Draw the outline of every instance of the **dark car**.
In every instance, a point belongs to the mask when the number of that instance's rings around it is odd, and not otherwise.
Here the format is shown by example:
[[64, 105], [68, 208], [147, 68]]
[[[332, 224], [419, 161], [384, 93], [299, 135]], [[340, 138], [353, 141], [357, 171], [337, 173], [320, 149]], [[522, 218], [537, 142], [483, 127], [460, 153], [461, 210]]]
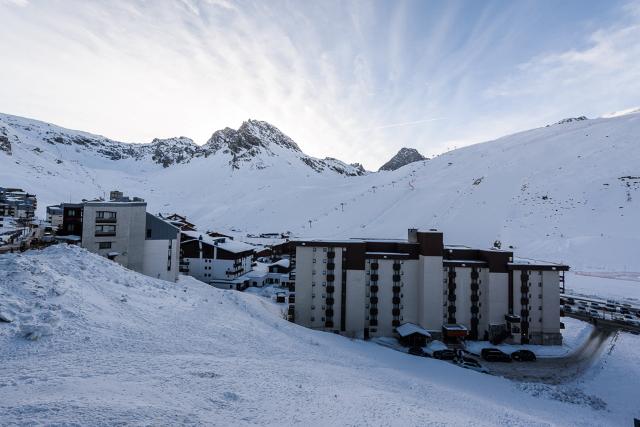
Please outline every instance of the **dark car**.
[[507, 354], [498, 349], [494, 348], [489, 348], [487, 349], [483, 349], [481, 353], [483, 359], [489, 362], [512, 362], [511, 356]]
[[456, 353], [452, 350], [448, 349], [444, 349], [442, 350], [437, 350], [433, 352], [433, 358], [439, 359], [442, 360], [454, 360], [456, 356]]
[[408, 351], [409, 354], [417, 356], [425, 356], [425, 354], [421, 347], [410, 347]]
[[511, 352], [511, 356], [512, 360], [519, 361], [527, 362], [530, 361], [536, 361], [536, 356], [532, 351], [522, 349], [524, 350], [518, 350], [512, 353]]

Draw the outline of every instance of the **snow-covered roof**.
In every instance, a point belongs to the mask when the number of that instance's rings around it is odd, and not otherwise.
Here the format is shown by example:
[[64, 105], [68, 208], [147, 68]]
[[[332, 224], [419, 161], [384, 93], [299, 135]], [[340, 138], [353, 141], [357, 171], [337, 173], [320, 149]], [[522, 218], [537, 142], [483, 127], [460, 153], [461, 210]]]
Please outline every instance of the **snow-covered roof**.
[[396, 328], [396, 332], [402, 337], [405, 337], [417, 333], [427, 337], [431, 337], [431, 334], [425, 329], [419, 326], [412, 323], [404, 323]]
[[181, 233], [190, 237], [196, 240], [201, 240], [205, 243], [212, 245], [216, 245], [225, 238], [219, 237], [215, 238], [207, 235], [206, 233], [202, 233], [198, 231], [182, 230]]
[[290, 260], [288, 259], [281, 259], [269, 265], [270, 267], [273, 266], [280, 266], [285, 268], [289, 268], [290, 264]]
[[229, 252], [236, 253], [251, 251], [255, 250], [255, 247], [249, 244], [241, 242], [235, 241], [225, 240], [223, 237], [223, 242], [220, 242], [216, 245], [220, 248]]

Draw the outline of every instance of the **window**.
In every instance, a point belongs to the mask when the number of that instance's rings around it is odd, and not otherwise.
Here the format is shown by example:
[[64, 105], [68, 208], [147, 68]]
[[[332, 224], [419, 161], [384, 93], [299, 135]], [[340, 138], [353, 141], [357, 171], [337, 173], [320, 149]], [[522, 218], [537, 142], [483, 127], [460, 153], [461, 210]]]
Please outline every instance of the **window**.
[[116, 219], [116, 212], [108, 211], [96, 211], [96, 220], [110, 220], [115, 221]]
[[112, 245], [112, 242], [99, 242], [99, 249], [111, 249]]
[[316, 259], [314, 257], [313, 262], [314, 265], [316, 263]]
[[313, 249], [313, 252], [316, 252], [317, 250], [317, 249], [315, 246]]
[[73, 224], [67, 224], [66, 228], [68, 232], [69, 231], [70, 232], [74, 230], [74, 228]]
[[323, 248], [323, 252], [327, 252], [327, 248], [325, 248], [327, 247]]
[[68, 216], [76, 216], [76, 212], [75, 209], [70, 209], [66, 212], [68, 212]]
[[152, 236], [152, 231], [151, 229], [147, 229], [146, 232], [146, 238], [151, 238]]

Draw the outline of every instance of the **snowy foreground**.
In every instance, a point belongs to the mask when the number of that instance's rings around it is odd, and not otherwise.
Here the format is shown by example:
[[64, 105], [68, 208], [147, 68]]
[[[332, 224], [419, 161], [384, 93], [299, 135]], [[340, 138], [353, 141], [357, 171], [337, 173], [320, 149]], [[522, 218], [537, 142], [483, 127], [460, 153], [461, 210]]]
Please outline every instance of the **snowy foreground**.
[[444, 362], [414, 357], [368, 342], [354, 341], [335, 335], [312, 331], [282, 320], [279, 307], [260, 296], [216, 289], [186, 277], [176, 284], [144, 277], [76, 247], [57, 246], [38, 252], [0, 256], [0, 317], [12, 322], [0, 322], [0, 424], [108, 424], [177, 425], [188, 424], [235, 425], [512, 425], [632, 425], [633, 416], [640, 417], [640, 337], [624, 334], [617, 337], [593, 366], [579, 380], [558, 386], [520, 383], [464, 370]]

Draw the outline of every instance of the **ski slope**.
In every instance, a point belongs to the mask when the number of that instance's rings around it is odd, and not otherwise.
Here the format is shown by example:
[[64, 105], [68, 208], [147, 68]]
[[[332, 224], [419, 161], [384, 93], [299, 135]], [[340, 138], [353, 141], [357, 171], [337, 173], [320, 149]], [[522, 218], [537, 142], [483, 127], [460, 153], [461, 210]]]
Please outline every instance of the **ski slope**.
[[[427, 161], [413, 163], [395, 171], [371, 173], [361, 176], [346, 176], [328, 169], [318, 172], [301, 161], [302, 152], [263, 142], [269, 149], [245, 158], [239, 167], [232, 167], [233, 157], [222, 151], [165, 167], [146, 157], [111, 160], [91, 146], [47, 143], [47, 131], [73, 135], [77, 133], [40, 122], [9, 116], [0, 116], [0, 125], [14, 140], [11, 156], [0, 151], [0, 184], [23, 187], [39, 196], [41, 213], [47, 204], [105, 195], [114, 188], [147, 199], [150, 212], [181, 212], [202, 227], [243, 236], [249, 233], [290, 231], [296, 236], [339, 237], [404, 237], [408, 227], [437, 228], [445, 232], [446, 243], [488, 247], [500, 239], [503, 248], [513, 247], [522, 257], [567, 263], [579, 271], [639, 272], [640, 262], [636, 249], [640, 244], [640, 140], [640, 112], [605, 119], [571, 120], [445, 153]], [[92, 137], [108, 145], [103, 137]]]
[[48, 424], [110, 425], [119, 424], [150, 425], [396, 425], [400, 426], [455, 425], [486, 426], [579, 425], [589, 426], [626, 425], [640, 415], [636, 388], [640, 380], [639, 337], [621, 334], [613, 349], [579, 381], [559, 386], [523, 384], [458, 368], [446, 362], [410, 356], [375, 344], [310, 330], [287, 322], [281, 317], [281, 307], [260, 296], [215, 289], [186, 276], [176, 284], [145, 277], [79, 248], [61, 245], [42, 250], [0, 256], [0, 316], [12, 322], [0, 324], [0, 425]]

